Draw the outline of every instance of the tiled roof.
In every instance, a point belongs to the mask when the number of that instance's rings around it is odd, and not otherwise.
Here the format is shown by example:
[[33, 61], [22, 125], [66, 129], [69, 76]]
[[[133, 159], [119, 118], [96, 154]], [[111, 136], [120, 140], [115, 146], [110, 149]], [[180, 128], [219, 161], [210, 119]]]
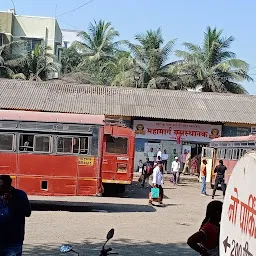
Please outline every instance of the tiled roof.
[[148, 89], [122, 88], [102, 86], [82, 85], [59, 83], [24, 81], [0, 79], [0, 109], [7, 109], [32, 110], [53, 112], [76, 113], [81, 113], [99, 115], [116, 115], [159, 118], [198, 121], [243, 123], [256, 124], [256, 96], [213, 93], [204, 93], [183, 91], [179, 91]]

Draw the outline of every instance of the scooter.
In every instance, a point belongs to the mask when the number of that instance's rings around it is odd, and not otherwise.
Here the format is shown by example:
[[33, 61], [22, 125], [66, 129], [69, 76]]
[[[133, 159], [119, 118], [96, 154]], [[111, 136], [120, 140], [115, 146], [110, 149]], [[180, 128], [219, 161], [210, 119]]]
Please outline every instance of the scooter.
[[[100, 252], [99, 256], [116, 255], [118, 255], [118, 253], [111, 253], [112, 249], [112, 248], [105, 249], [105, 247], [108, 242], [108, 241], [112, 239], [114, 235], [114, 229], [111, 229], [108, 233], [106, 239], [107, 239], [102, 248]], [[63, 253], [67, 253], [71, 252], [77, 254], [79, 256], [79, 253], [76, 251], [72, 249], [74, 248], [70, 245], [62, 245], [60, 248], [60, 252]]]

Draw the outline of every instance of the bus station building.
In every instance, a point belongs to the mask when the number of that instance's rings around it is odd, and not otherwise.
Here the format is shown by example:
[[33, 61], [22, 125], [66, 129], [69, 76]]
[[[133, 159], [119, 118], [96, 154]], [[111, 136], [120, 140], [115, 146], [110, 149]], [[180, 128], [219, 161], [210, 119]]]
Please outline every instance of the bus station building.
[[5, 110], [18, 110], [44, 112], [69, 113], [78, 114], [104, 115], [106, 119], [118, 121], [133, 129], [135, 134], [135, 167], [140, 159], [145, 160], [146, 154], [153, 147], [155, 151], [159, 148], [166, 149], [168, 154], [172, 153], [174, 148], [179, 155], [185, 149], [189, 150], [192, 156], [201, 154], [202, 147], [209, 145], [210, 141], [215, 138], [229, 136], [244, 136], [256, 132], [256, 96], [250, 95], [240, 95], [225, 93], [209, 93], [185, 91], [160, 90], [156, 89], [138, 88], [130, 88], [89, 85], [70, 84], [59, 81], [44, 82], [24, 81], [0, 79], [0, 109]]

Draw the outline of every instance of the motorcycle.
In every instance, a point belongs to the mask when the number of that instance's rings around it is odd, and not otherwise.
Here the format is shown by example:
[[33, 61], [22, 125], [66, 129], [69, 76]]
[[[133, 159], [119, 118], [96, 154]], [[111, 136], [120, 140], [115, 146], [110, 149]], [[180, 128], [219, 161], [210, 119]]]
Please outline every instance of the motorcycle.
[[[107, 239], [103, 246], [102, 247], [101, 251], [100, 252], [99, 256], [116, 255], [118, 255], [118, 253], [112, 253], [112, 248], [105, 249], [106, 244], [114, 237], [114, 229], [111, 229], [108, 233], [106, 239]], [[77, 254], [79, 256], [79, 252], [75, 251], [71, 245], [62, 245], [60, 248], [60, 252], [63, 253], [69, 253], [69, 252]]]

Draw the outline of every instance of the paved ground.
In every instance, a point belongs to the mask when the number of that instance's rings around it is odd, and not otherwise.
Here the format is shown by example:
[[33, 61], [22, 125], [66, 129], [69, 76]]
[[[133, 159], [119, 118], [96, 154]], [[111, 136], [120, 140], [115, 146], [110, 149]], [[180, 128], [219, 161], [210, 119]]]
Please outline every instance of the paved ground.
[[[120, 255], [192, 255], [196, 255], [186, 245], [186, 240], [190, 234], [197, 230], [204, 216], [205, 208], [211, 197], [204, 197], [200, 196], [198, 183], [184, 183], [177, 187], [165, 182], [165, 207], [153, 207], [147, 205], [148, 190], [140, 188], [138, 184], [134, 183], [129, 189], [123, 197], [116, 198], [96, 197], [57, 197], [53, 198], [31, 197], [34, 211], [31, 217], [27, 221], [27, 232], [25, 244], [25, 255], [59, 255], [58, 248], [61, 244], [65, 243], [72, 244], [77, 251], [84, 255], [97, 255], [100, 248], [109, 229], [115, 228], [115, 236], [111, 243], [113, 250], [119, 252]], [[55, 200], [54, 204], [50, 203], [48, 199]]]

